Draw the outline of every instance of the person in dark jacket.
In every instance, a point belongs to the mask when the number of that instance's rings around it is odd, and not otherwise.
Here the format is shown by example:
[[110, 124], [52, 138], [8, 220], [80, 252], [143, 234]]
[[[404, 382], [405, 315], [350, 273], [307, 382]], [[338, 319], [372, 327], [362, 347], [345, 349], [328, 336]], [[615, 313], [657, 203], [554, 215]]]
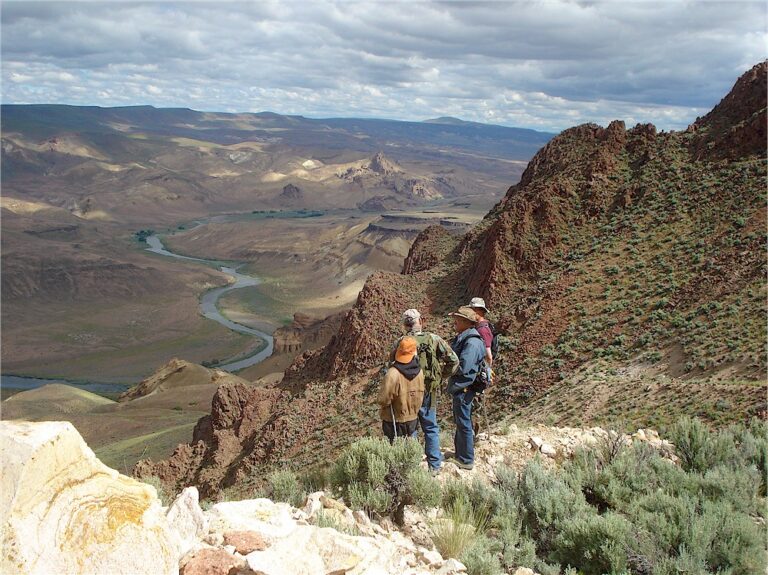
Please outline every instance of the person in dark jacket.
[[479, 318], [470, 307], [460, 307], [457, 311], [450, 314], [453, 318], [457, 336], [451, 341], [451, 347], [459, 358], [459, 367], [455, 374], [449, 379], [447, 391], [453, 397], [453, 414], [456, 427], [454, 438], [455, 457], [460, 468], [465, 469], [472, 469], [474, 465], [474, 434], [471, 416], [474, 397], [476, 393], [472, 387], [480, 371], [485, 353], [485, 346], [482, 338], [474, 327]]
[[407, 336], [402, 338], [397, 348], [393, 365], [389, 368], [384, 377], [377, 401], [380, 406], [380, 414], [382, 421], [382, 430], [391, 442], [397, 437], [410, 437], [416, 434], [419, 410], [422, 405], [425, 392], [424, 375], [421, 370], [417, 355], [417, 342], [413, 337]]

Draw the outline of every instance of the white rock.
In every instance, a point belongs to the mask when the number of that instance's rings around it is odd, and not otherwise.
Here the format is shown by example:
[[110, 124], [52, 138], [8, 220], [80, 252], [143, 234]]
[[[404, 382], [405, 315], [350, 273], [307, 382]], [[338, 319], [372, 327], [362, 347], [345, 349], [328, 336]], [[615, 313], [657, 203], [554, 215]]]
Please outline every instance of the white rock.
[[196, 487], [186, 487], [177, 497], [169, 507], [166, 516], [172, 531], [177, 537], [180, 555], [185, 555], [197, 546], [199, 542], [208, 532], [208, 521], [199, 505], [199, 495]]
[[321, 499], [325, 495], [323, 491], [319, 491], [308, 495], [307, 500], [303, 509], [304, 513], [310, 518], [316, 515], [323, 507]]
[[551, 444], [547, 443], [543, 443], [540, 447], [539, 449], [542, 454], [547, 456], [549, 457], [553, 457], [556, 455], [557, 451]]
[[3, 466], [0, 482], [0, 520], [2, 524], [2, 553], [0, 573], [49, 575], [53, 573], [103, 573], [133, 575], [137, 573], [177, 574], [180, 555], [175, 538], [170, 529], [154, 488], [122, 475], [101, 463], [69, 422], [42, 422], [1, 421], [0, 426], [0, 456]]
[[428, 550], [421, 547], [418, 551], [424, 563], [428, 565], [438, 565], [443, 563], [443, 558], [440, 553], [436, 550]]
[[291, 518], [295, 521], [300, 521], [307, 522], [309, 518], [309, 516], [302, 510], [298, 509], [294, 509], [291, 514]]
[[343, 573], [347, 575], [357, 575], [378, 573], [391, 575], [404, 572], [393, 568], [395, 563], [399, 563], [398, 549], [391, 543], [364, 537], [355, 537], [343, 534], [329, 528], [310, 527], [297, 527], [290, 536], [276, 541], [265, 551], [254, 551], [246, 556], [246, 560], [251, 570], [261, 575], [310, 575], [332, 573]]
[[531, 447], [537, 450], [539, 450], [544, 442], [544, 441], [541, 437], [537, 436], [533, 436], [529, 437], [529, 443]]
[[653, 429], [645, 429], [644, 432], [649, 441], [656, 441], [660, 440], [660, 437], [658, 431]]
[[287, 503], [275, 503], [268, 499], [253, 499], [240, 501], [216, 503], [207, 513], [210, 531], [223, 533], [229, 531], [254, 531], [266, 539], [287, 537], [298, 527], [291, 517], [292, 509]]
[[493, 469], [504, 462], [504, 454], [499, 454], [488, 457], [487, 464]]
[[447, 560], [437, 572], [437, 575], [451, 575], [457, 573], [466, 572], [466, 567], [463, 563], [453, 558]]
[[582, 437], [582, 441], [584, 445], [595, 445], [597, 442], [597, 438], [592, 435], [586, 434]]
[[513, 575], [537, 575], [532, 569], [524, 567], [518, 567], [514, 573]]
[[355, 521], [358, 525], [366, 526], [370, 526], [371, 524], [370, 518], [368, 516], [363, 510], [355, 510], [353, 513], [353, 517]]

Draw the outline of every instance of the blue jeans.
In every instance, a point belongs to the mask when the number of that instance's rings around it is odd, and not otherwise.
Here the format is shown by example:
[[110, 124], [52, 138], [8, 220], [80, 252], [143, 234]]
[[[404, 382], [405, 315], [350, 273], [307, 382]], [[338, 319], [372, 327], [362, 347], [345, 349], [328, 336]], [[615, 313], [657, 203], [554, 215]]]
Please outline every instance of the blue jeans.
[[[429, 469], [440, 469], [442, 462], [442, 456], [439, 443], [439, 428], [437, 418], [436, 409], [431, 407], [431, 393], [425, 393], [422, 405], [418, 413], [418, 418], [425, 437], [425, 453], [428, 463]], [[418, 432], [414, 432], [412, 437], [416, 438]]]
[[456, 428], [454, 439], [455, 453], [456, 459], [465, 464], [474, 464], [474, 435], [471, 417], [472, 412], [473, 400], [476, 394], [474, 390], [468, 390], [462, 393], [459, 393], [453, 396], [453, 415]]

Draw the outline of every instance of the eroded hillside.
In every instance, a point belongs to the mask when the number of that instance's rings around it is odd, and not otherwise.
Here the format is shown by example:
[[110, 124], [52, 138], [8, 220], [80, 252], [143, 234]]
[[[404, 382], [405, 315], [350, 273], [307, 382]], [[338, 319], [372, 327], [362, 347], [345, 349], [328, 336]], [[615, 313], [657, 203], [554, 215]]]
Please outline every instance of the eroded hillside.
[[[263, 467], [290, 461], [296, 466], [320, 465], [356, 436], [376, 432], [376, 411], [370, 402], [377, 387], [376, 371], [398, 331], [401, 310], [414, 306], [427, 313], [427, 328], [448, 335], [447, 311], [479, 294], [488, 302], [497, 325], [507, 334], [495, 366], [498, 380], [486, 399], [493, 419], [544, 417], [551, 423], [580, 424], [614, 421], [663, 427], [682, 413], [697, 415], [716, 425], [763, 413], [765, 406], [765, 177], [766, 62], [742, 76], [723, 103], [684, 132], [660, 133], [650, 124], [626, 129], [623, 123], [578, 126], [559, 135], [533, 158], [521, 180], [474, 230], [458, 240], [432, 228], [420, 234], [405, 263], [405, 274], [377, 273], [370, 277], [337, 333], [323, 350], [305, 353], [287, 372], [283, 383], [267, 391], [223, 386], [214, 400], [213, 427], [201, 421], [193, 445], [181, 446], [170, 461], [140, 464], [139, 474], [155, 473], [170, 483], [196, 483], [209, 493], [246, 479]], [[235, 413], [224, 405], [239, 405]]]

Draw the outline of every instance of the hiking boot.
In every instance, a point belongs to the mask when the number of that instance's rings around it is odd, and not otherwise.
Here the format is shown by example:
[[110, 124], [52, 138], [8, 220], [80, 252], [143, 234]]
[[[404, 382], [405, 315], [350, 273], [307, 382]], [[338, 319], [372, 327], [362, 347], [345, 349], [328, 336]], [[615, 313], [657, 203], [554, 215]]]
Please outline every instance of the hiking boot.
[[475, 467], [473, 463], [464, 463], [458, 460], [455, 460], [455, 465], [461, 469], [467, 470], [471, 470]]
[[436, 468], [431, 468], [430, 467], [429, 472], [432, 477], [435, 477], [441, 473], [442, 467], [434, 467]]

